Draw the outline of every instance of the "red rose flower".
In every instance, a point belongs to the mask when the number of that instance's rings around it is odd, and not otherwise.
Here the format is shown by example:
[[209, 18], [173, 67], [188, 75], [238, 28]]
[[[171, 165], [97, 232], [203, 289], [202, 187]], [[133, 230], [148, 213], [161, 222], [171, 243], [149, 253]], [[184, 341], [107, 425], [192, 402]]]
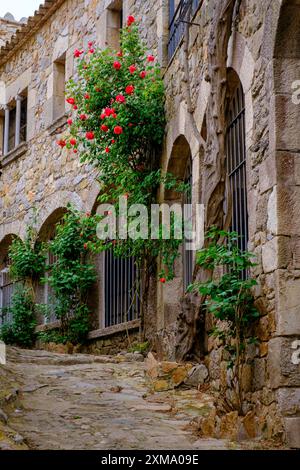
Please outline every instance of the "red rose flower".
[[106, 153], [110, 153], [110, 151], [109, 147], [106, 147], [105, 151]]
[[115, 120], [117, 118], [117, 114], [115, 113], [113, 113], [112, 116]]
[[123, 128], [120, 126], [116, 126], [114, 129], [114, 133], [117, 135], [119, 135], [123, 133]]
[[71, 138], [70, 140], [70, 144], [73, 146], [77, 145], [75, 144], [77, 143], [75, 138]]
[[93, 140], [94, 138], [94, 132], [90, 131], [86, 132], [86, 138], [89, 140]]
[[79, 116], [81, 121], [85, 121], [87, 118], [88, 117], [84, 114], [82, 114]]
[[75, 104], [73, 107], [74, 110], [77, 110], [78, 108], [77, 104], [76, 106]]
[[92, 48], [90, 48], [89, 51], [90, 54], [92, 54], [96, 51]]
[[117, 56], [119, 57], [123, 57], [123, 55], [122, 51], [118, 51], [120, 52], [117, 52]]
[[131, 95], [129, 94], [133, 94], [133, 93], [135, 89], [136, 88], [132, 85], [128, 85], [125, 90], [126, 94]]
[[84, 97], [87, 101], [88, 100], [90, 99], [90, 95], [89, 94], [85, 94]]
[[131, 65], [129, 68], [130, 73], [132, 74], [137, 70], [135, 65]]
[[101, 124], [101, 130], [105, 132], [108, 132], [109, 129], [107, 125], [103, 124], [102, 126]]
[[77, 154], [75, 153], [77, 153], [77, 149], [75, 149], [77, 148], [73, 149], [73, 153]]
[[118, 70], [122, 67], [121, 66], [120, 62], [116, 61], [113, 63], [113, 67], [117, 70]]
[[74, 51], [74, 56], [75, 58], [79, 58], [83, 53], [84, 52], [77, 49]]
[[129, 15], [127, 19], [127, 25], [128, 27], [135, 22], [135, 20], [134, 16], [130, 15]]
[[103, 113], [100, 115], [100, 119], [103, 119], [101, 120], [105, 119], [106, 115], [107, 114]]
[[113, 145], [115, 142], [115, 140], [113, 138], [111, 142]]
[[75, 103], [75, 99], [71, 97], [69, 98], [67, 98], [66, 101], [68, 103], [71, 105], [74, 105]]
[[116, 97], [116, 101], [120, 103], [125, 103], [126, 100], [124, 96], [120, 94], [121, 95], [117, 95]]
[[154, 62], [155, 59], [153, 55], [149, 55], [147, 58], [147, 61], [150, 62]]
[[163, 276], [161, 279], [160, 277], [160, 282], [164, 284], [166, 281], [166, 280]]
[[112, 113], [113, 115], [113, 112], [111, 108], [105, 108], [104, 112], [107, 117], [109, 117]]
[[67, 145], [66, 144], [65, 140], [62, 139], [58, 141], [57, 144], [62, 148], [63, 148]]
[[140, 78], [144, 79], [146, 77], [146, 73], [147, 72], [143, 71], [141, 72], [140, 73]]
[[68, 119], [67, 121], [68, 125], [70, 125], [71, 126], [73, 122], [73, 120], [72, 119]]
[[89, 43], [88, 41], [88, 46], [90, 49], [93, 45], [93, 42], [91, 41]]

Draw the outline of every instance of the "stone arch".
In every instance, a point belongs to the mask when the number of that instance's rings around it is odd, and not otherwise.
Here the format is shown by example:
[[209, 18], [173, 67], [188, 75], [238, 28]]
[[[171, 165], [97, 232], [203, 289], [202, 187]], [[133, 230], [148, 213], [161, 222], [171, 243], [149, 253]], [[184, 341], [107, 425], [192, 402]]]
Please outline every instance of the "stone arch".
[[22, 228], [22, 225], [20, 221], [14, 221], [9, 223], [3, 224], [1, 224], [0, 229], [0, 245], [4, 239], [8, 236], [12, 235], [17, 236], [22, 239], [24, 239]]
[[[188, 161], [192, 158], [190, 146], [185, 136], [181, 133], [174, 142], [170, 157], [168, 163], [167, 172], [170, 173], [180, 180], [184, 179], [186, 168]], [[178, 199], [178, 193], [171, 190], [165, 190], [164, 199], [168, 201], [173, 201]]]
[[39, 241], [47, 241], [51, 239], [53, 237], [56, 224], [59, 222], [67, 211], [67, 207], [58, 207], [49, 215], [40, 227], [39, 229], [38, 236]]
[[15, 238], [19, 238], [18, 235], [11, 233], [6, 235], [5, 235], [0, 242], [0, 268], [2, 267], [5, 262], [7, 258], [9, 248], [11, 244]]
[[84, 204], [81, 198], [77, 193], [73, 192], [64, 191], [60, 191], [55, 193], [48, 198], [45, 199], [42, 206], [38, 212], [36, 228], [38, 233], [40, 233], [42, 229], [46, 227], [47, 222], [51, 221], [51, 217], [56, 217], [59, 213], [64, 211], [66, 212], [68, 204], [72, 204], [77, 210], [84, 211], [88, 209]]

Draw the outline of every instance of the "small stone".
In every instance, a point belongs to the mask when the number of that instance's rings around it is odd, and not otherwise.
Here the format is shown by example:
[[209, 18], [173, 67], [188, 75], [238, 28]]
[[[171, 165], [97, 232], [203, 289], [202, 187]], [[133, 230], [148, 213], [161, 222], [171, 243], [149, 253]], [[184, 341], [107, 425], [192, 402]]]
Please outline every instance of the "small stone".
[[238, 431], [238, 413], [236, 410], [225, 415], [221, 418], [220, 433], [220, 437], [225, 439], [227, 438], [232, 440], [236, 440]]
[[173, 371], [172, 375], [172, 379], [175, 385], [179, 385], [184, 382], [186, 378], [188, 373], [185, 367], [183, 366], [179, 366]]
[[158, 392], [162, 391], [166, 391], [170, 389], [170, 387], [168, 381], [164, 380], [156, 380], [153, 385], [154, 391]]
[[243, 424], [246, 431], [248, 437], [251, 438], [255, 438], [256, 436], [256, 426], [255, 413], [252, 411], [251, 411], [247, 413], [247, 414], [243, 419]]
[[20, 434], [16, 434], [13, 439], [16, 444], [22, 444], [24, 443], [24, 439]]
[[189, 371], [188, 376], [185, 381], [185, 385], [192, 387], [197, 387], [200, 385], [204, 384], [205, 381], [208, 377], [208, 370], [204, 364], [200, 364], [195, 366]]

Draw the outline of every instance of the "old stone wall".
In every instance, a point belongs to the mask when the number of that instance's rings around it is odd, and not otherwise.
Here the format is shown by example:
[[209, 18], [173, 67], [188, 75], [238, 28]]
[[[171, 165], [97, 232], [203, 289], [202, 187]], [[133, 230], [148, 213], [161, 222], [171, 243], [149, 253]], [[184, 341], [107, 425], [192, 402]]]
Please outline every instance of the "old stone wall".
[[[256, 0], [242, 0], [228, 47], [228, 69], [233, 69], [241, 81], [245, 95], [247, 180], [249, 227], [249, 249], [255, 253], [258, 263], [252, 274], [259, 282], [254, 294], [261, 315], [256, 333], [258, 344], [249, 348], [242, 382], [246, 391], [245, 412], [253, 407], [260, 420], [257, 427], [268, 437], [286, 435], [294, 448], [299, 444], [299, 393], [300, 379], [298, 355], [300, 333], [299, 268], [300, 201], [299, 194], [299, 133], [296, 126], [300, 105], [293, 104], [291, 87], [293, 80], [299, 79], [299, 42], [297, 28], [300, 7], [299, 2], [278, 0], [263, 2]], [[2, 175], [0, 181], [0, 242], [12, 233], [23, 237], [35, 206], [38, 210], [38, 229], [42, 228], [54, 212], [71, 202], [79, 209], [90, 211], [93, 207], [99, 191], [92, 166], [80, 164], [71, 152], [55, 145], [65, 129], [66, 117], [55, 116], [55, 62], [65, 59], [66, 79], [74, 74], [73, 50], [77, 47], [86, 47], [89, 40], [95, 40], [102, 48], [108, 43], [116, 47], [118, 40], [116, 17], [121, 1], [65, 0], [26, 42], [11, 55], [8, 61], [0, 62], [0, 87], [2, 104], [7, 104], [21, 91], [27, 89], [28, 103], [28, 117], [27, 142], [2, 159]], [[211, 86], [206, 80], [209, 39], [217, 0], [203, 1], [193, 20], [195, 24], [190, 27], [189, 61], [189, 81], [184, 76], [184, 51], [181, 41], [170, 62], [167, 55], [168, 29], [168, 0], [129, 0], [123, 2], [124, 18], [130, 12], [140, 21], [142, 36], [163, 66], [166, 89], [166, 112], [168, 121], [162, 157], [162, 167], [182, 178], [187, 158], [192, 157], [193, 175], [193, 204], [205, 201], [204, 189], [206, 124], [205, 117]], [[173, 357], [178, 314], [184, 294], [182, 261], [176, 263], [176, 279], [167, 285], [151, 285], [153, 305], [145, 323], [149, 335], [161, 356]], [[206, 334], [206, 353], [205, 362], [209, 369], [212, 387], [219, 391], [227, 382], [226, 361], [222, 347]], [[201, 146], [195, 135], [192, 119], [186, 104], [187, 85], [190, 87], [194, 120], [203, 140]], [[170, 200], [170, 194], [160, 193], [161, 201]], [[206, 318], [206, 330], [210, 328], [212, 319]], [[108, 345], [100, 343], [94, 347], [102, 350]]]

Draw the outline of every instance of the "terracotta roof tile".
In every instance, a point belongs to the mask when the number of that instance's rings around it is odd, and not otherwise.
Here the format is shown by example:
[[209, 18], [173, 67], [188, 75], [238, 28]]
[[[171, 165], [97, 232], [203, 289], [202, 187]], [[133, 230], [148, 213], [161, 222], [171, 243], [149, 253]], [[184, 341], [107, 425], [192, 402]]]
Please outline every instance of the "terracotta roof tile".
[[59, 7], [66, 0], [45, 0], [43, 5], [42, 3], [39, 8], [34, 15], [29, 17], [27, 23], [20, 23], [20, 26], [15, 33], [10, 39], [4, 46], [0, 48], [0, 66], [4, 64], [15, 52], [17, 50], [32, 36]]

